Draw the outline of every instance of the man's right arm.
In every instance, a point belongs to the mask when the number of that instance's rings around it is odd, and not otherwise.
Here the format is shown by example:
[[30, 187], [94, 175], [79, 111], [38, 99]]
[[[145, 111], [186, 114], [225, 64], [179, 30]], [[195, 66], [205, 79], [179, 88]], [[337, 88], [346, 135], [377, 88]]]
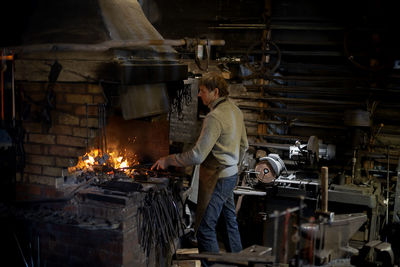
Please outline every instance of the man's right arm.
[[218, 120], [211, 116], [207, 116], [204, 120], [202, 129], [199, 137], [194, 147], [189, 151], [178, 154], [169, 155], [169, 161], [170, 165], [175, 166], [181, 167], [201, 164], [205, 159], [211, 151], [220, 136], [221, 132], [221, 125]]

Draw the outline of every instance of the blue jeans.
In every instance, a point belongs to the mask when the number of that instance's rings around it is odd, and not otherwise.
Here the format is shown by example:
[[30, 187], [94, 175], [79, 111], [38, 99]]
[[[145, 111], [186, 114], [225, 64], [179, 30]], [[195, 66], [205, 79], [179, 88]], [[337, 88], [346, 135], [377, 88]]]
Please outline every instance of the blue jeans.
[[216, 228], [219, 217], [222, 211], [225, 218], [226, 228], [228, 236], [227, 239], [227, 252], [240, 252], [242, 248], [241, 240], [237, 222], [234, 201], [233, 190], [236, 184], [237, 178], [237, 174], [232, 176], [218, 179], [217, 183], [208, 206], [205, 212], [202, 220], [199, 226], [197, 233], [198, 248], [200, 253], [203, 252], [212, 252], [219, 253], [219, 248], [216, 235]]

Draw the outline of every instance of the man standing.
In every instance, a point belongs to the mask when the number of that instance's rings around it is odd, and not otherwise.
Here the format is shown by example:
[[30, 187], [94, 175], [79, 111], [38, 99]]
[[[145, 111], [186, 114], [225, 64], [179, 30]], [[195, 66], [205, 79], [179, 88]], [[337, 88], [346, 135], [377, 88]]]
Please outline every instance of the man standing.
[[161, 158], [153, 165], [151, 169], [165, 169], [169, 166], [176, 166], [181, 167], [200, 164], [200, 171], [198, 199], [196, 214], [196, 220], [194, 228], [197, 238], [199, 252], [219, 252], [216, 234], [216, 227], [220, 214], [223, 213], [225, 219], [228, 236], [227, 252], [238, 252], [242, 250], [240, 235], [236, 218], [233, 191], [236, 185], [238, 176], [238, 165], [241, 161], [248, 146], [246, 131], [242, 112], [228, 97], [228, 85], [222, 76], [217, 73], [207, 73], [200, 79], [198, 96], [202, 99], [203, 104], [209, 107], [210, 111], [204, 119], [200, 135], [194, 147], [189, 151], [178, 154], [172, 154]]

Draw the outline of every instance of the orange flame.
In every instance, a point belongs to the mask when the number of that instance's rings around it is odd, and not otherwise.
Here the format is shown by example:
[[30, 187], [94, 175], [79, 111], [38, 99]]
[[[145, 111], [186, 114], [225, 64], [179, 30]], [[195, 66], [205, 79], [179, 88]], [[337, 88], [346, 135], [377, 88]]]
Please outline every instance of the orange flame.
[[94, 149], [79, 158], [76, 166], [68, 168], [68, 170], [70, 173], [81, 170], [84, 171], [94, 171], [96, 167], [106, 166], [111, 168], [115, 171], [122, 171], [130, 176], [135, 171], [131, 167], [138, 164], [137, 155], [131, 152], [127, 152], [126, 149], [122, 151], [116, 151], [116, 150], [106, 153], [102, 155], [100, 149]]

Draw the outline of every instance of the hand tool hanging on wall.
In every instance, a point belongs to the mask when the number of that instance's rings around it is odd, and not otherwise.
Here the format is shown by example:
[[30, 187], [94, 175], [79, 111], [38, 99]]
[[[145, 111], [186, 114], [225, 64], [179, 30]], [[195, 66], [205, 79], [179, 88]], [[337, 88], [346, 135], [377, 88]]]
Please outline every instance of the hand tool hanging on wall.
[[106, 119], [105, 104], [98, 104], [98, 147], [101, 152], [101, 156], [95, 159], [99, 164], [103, 164], [109, 159], [109, 155], [107, 153], [107, 147], [106, 126]]
[[55, 107], [55, 98], [54, 87], [57, 80], [62, 69], [62, 66], [56, 59], [53, 64], [51, 66], [48, 78], [48, 82], [46, 94], [44, 102], [44, 107], [42, 112], [42, 116], [46, 126], [47, 130], [52, 127], [51, 109], [52, 111]]

